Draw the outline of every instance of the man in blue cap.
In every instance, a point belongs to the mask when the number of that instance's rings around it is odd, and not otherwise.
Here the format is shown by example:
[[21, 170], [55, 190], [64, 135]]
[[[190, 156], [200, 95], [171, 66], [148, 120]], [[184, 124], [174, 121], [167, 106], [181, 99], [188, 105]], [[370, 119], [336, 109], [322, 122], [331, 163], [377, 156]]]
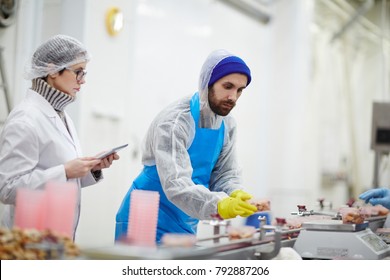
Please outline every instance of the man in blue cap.
[[202, 67], [199, 82], [199, 91], [172, 104], [158, 114], [150, 126], [144, 143], [142, 160], [144, 167], [141, 173], [135, 180], [123, 200], [116, 217], [116, 227], [115, 240], [122, 240], [126, 238], [130, 205], [130, 198], [132, 190], [146, 190], [159, 192], [160, 196], [157, 231], [158, 244], [165, 233], [179, 233], [196, 234], [198, 221], [211, 219], [217, 217], [224, 219], [234, 218], [238, 216], [246, 217], [252, 215], [257, 209], [247, 201], [253, 197], [242, 189], [240, 173], [235, 154], [236, 130], [236, 124], [233, 117], [229, 115], [243, 91], [251, 81], [251, 71], [242, 59], [229, 53], [225, 50], [216, 50], [209, 55]]

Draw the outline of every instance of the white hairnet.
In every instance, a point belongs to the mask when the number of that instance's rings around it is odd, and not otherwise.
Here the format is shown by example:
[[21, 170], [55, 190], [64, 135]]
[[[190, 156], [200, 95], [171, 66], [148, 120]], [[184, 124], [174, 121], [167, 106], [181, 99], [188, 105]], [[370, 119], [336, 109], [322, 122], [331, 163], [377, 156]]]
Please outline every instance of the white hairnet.
[[31, 80], [40, 77], [45, 77], [50, 74], [56, 73], [67, 67], [90, 60], [90, 56], [83, 44], [76, 39], [65, 35], [55, 35], [37, 48], [31, 59], [26, 66], [24, 75], [26, 79]]

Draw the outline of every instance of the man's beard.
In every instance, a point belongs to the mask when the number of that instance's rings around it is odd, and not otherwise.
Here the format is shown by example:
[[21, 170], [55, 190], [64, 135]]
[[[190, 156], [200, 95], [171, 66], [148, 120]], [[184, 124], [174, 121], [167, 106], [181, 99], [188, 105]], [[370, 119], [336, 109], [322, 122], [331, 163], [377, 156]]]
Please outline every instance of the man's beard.
[[213, 89], [211, 89], [209, 93], [209, 97], [208, 99], [211, 110], [216, 114], [221, 116], [225, 116], [229, 114], [231, 110], [235, 107], [236, 103], [235, 101], [229, 100], [217, 102], [214, 101], [212, 97], [215, 93]]

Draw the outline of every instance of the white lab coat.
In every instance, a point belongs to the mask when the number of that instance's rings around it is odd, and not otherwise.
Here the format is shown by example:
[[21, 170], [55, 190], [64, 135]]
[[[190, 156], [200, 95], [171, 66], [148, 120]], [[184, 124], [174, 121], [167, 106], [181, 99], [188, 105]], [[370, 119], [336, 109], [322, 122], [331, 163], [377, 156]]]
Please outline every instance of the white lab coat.
[[10, 228], [13, 224], [16, 193], [17, 188], [42, 189], [48, 181], [67, 182], [75, 182], [78, 187], [78, 201], [75, 217], [74, 232], [76, 229], [80, 213], [81, 188], [97, 183], [91, 173], [80, 179], [67, 180], [64, 167], [64, 163], [82, 156], [79, 140], [73, 123], [69, 116], [65, 114], [70, 134], [54, 108], [38, 93], [30, 89], [27, 93], [25, 98], [9, 115], [0, 136], [0, 201], [5, 204], [2, 222], [2, 226]]

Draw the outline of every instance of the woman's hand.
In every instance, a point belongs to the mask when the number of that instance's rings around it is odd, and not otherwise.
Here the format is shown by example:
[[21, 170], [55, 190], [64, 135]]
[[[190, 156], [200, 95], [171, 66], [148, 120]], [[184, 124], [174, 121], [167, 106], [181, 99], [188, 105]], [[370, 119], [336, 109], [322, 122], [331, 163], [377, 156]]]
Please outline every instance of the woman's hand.
[[100, 160], [100, 162], [93, 167], [92, 170], [93, 171], [102, 170], [100, 169], [108, 168], [113, 164], [111, 163], [115, 160], [118, 160], [120, 158], [118, 154], [116, 153], [114, 153]]
[[101, 164], [101, 160], [94, 157], [85, 157], [81, 158], [77, 158], [68, 162], [64, 164], [65, 170], [66, 175], [67, 179], [78, 178], [84, 177], [89, 172], [96, 166]]

